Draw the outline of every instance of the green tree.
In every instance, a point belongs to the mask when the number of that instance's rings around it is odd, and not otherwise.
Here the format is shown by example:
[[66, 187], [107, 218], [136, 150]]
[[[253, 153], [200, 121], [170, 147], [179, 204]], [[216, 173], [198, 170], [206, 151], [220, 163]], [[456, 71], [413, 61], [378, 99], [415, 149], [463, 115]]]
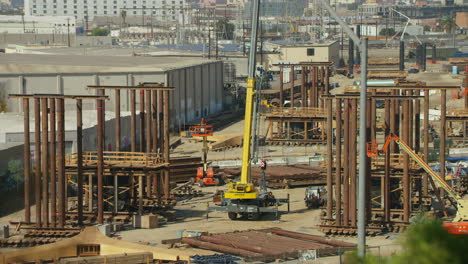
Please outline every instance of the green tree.
[[428, 25], [424, 25], [423, 30], [425, 32], [430, 32], [431, 31], [431, 27]]
[[468, 248], [468, 236], [458, 236], [449, 234], [443, 227], [441, 221], [433, 218], [423, 216], [418, 218], [416, 222], [410, 225], [400, 241], [403, 250], [395, 255], [387, 257], [383, 257], [379, 258], [372, 255], [368, 255], [363, 259], [359, 258], [355, 252], [348, 255], [347, 263], [354, 264], [362, 263], [369, 264], [377, 264], [381, 263], [392, 264], [435, 264], [444, 263], [459, 264], [468, 263], [468, 254], [465, 253]]
[[223, 40], [224, 39], [230, 40], [234, 39], [234, 35], [235, 25], [231, 23], [226, 19], [221, 19], [223, 20], [219, 20], [216, 24], [216, 30]]
[[93, 28], [91, 35], [94, 36], [105, 36], [109, 35], [110, 32], [109, 29], [101, 28], [95, 28], [94, 30]]
[[396, 32], [394, 28], [382, 28], [379, 33], [380, 36], [392, 36], [396, 34]]
[[454, 16], [444, 16], [439, 20], [439, 24], [442, 29], [447, 33], [453, 33], [456, 28], [456, 24]]

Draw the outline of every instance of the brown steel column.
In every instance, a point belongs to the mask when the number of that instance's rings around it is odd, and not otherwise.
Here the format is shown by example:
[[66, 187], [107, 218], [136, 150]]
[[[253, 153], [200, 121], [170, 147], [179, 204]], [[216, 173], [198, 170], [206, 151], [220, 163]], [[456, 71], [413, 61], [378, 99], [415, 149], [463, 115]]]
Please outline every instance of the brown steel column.
[[102, 99], [97, 99], [97, 115], [98, 119], [97, 126], [97, 194], [98, 198], [97, 205], [98, 212], [97, 217], [97, 222], [102, 225], [103, 221], [104, 211], [103, 205], [104, 207], [103, 200], [103, 175], [104, 169], [103, 154], [103, 150], [104, 146], [103, 145], [104, 141], [103, 128], [103, 105], [104, 103]]
[[335, 107], [336, 131], [335, 143], [336, 145], [335, 150], [336, 148], [336, 159], [335, 166], [336, 170], [335, 177], [335, 191], [336, 213], [336, 226], [342, 226], [341, 215], [341, 205], [342, 201], [341, 192], [341, 153], [341, 120], [341, 104], [342, 100], [337, 98]]
[[324, 79], [325, 85], [325, 94], [330, 94], [330, 85], [329, 81], [330, 76], [329, 67], [324, 67], [325, 73], [325, 81]]
[[[164, 134], [163, 132], [164, 140], [164, 162], [169, 163], [170, 158], [169, 147], [169, 116], [170, 106], [169, 95], [169, 91], [163, 91], [164, 111]], [[164, 171], [164, 189], [165, 197], [167, 200], [170, 196], [170, 185], [169, 172], [169, 168], [167, 167]]]
[[64, 109], [64, 98], [57, 98], [57, 126], [58, 130], [57, 147], [58, 152], [57, 153], [58, 169], [57, 173], [58, 183], [58, 227], [62, 229], [65, 225], [66, 204], [65, 195], [66, 190], [65, 171], [65, 132]]
[[333, 137], [332, 133], [333, 127], [332, 101], [332, 100], [327, 98], [326, 102], [327, 106], [327, 144], [327, 181], [326, 179], [327, 185], [327, 219], [332, 219], [333, 199], [333, 186], [332, 188], [333, 180], [332, 172], [333, 158], [333, 147], [332, 149], [333, 141]]
[[121, 128], [120, 109], [120, 103], [121, 99], [120, 95], [120, 91], [119, 89], [115, 89], [115, 104], [114, 108], [115, 112], [115, 151], [120, 151], [121, 149], [121, 144], [120, 146], [121, 138]]
[[348, 157], [344, 161], [344, 166], [343, 171], [344, 169], [343, 190], [343, 226], [347, 227], [349, 224], [349, 195], [350, 173], [349, 143], [350, 135], [349, 136], [350, 129], [349, 122], [350, 116], [349, 99], [344, 99], [344, 135], [343, 133], [344, 139], [344, 148], [343, 153]]
[[50, 145], [50, 174], [51, 178], [50, 183], [50, 201], [51, 226], [52, 228], [56, 227], [56, 212], [57, 214], [56, 205], [57, 201], [56, 200], [56, 104], [55, 99], [50, 99], [50, 141], [49, 139]]
[[[420, 147], [420, 140], [421, 134], [420, 136], [421, 126], [421, 121], [420, 116], [421, 108], [421, 104], [419, 99], [416, 99], [415, 104], [414, 123], [414, 143], [415, 147], [414, 150], [417, 154], [418, 153], [421, 151]], [[416, 90], [417, 95], [419, 96], [420, 94], [419, 90]]]
[[[164, 157], [164, 154], [163, 156], [164, 150], [164, 108], [163, 91], [158, 91], [158, 105], [157, 103], [158, 111], [158, 128], [159, 130], [158, 135], [159, 153], [160, 157], [163, 161]], [[164, 189], [163, 187], [165, 183], [164, 176], [165, 170], [161, 170], [156, 177], [160, 178], [159, 179], [156, 184], [158, 184], [158, 197], [161, 197], [162, 193], [164, 193]]]
[[357, 99], [351, 99], [351, 108], [350, 129], [349, 127], [350, 133], [350, 143], [349, 152], [351, 163], [349, 170], [350, 180], [350, 199], [349, 197], [350, 203], [350, 214], [351, 226], [355, 227], [357, 219], [356, 208], [356, 192], [357, 186], [356, 177], [357, 153], [356, 155], [357, 141], [356, 143], [357, 135]]
[[77, 126], [77, 186], [78, 184], [77, 191], [77, 196], [78, 204], [77, 208], [78, 214], [78, 225], [83, 225], [83, 149], [82, 145], [83, 139], [83, 132], [82, 109], [82, 99], [77, 99], [76, 102]]
[[[410, 212], [410, 187], [409, 164], [409, 156], [405, 151], [403, 154], [403, 177], [402, 181], [403, 193], [403, 222], [409, 222]], [[409, 100], [405, 100], [403, 103], [403, 124], [402, 131], [403, 139], [406, 143], [410, 137], [409, 130], [409, 117], [410, 113], [409, 109], [410, 107]]]
[[446, 148], [446, 90], [442, 88], [441, 93], [441, 108], [440, 129], [440, 177], [445, 180], [445, 160], [446, 156], [445, 152]]
[[[398, 106], [398, 100], [391, 100], [390, 103], [390, 133], [393, 134], [397, 134], [396, 131], [396, 119], [398, 118], [395, 112], [395, 110]], [[390, 153], [395, 153], [396, 150], [395, 149], [396, 143], [392, 141], [390, 144]], [[392, 89], [391, 94], [392, 95], [396, 95], [396, 91]]]
[[[424, 103], [423, 132], [424, 137], [423, 140], [423, 148], [424, 160], [427, 164], [428, 162], [429, 148], [429, 90], [425, 88], [424, 93]], [[427, 173], [423, 173], [423, 195], [426, 196], [428, 195], [428, 175]]]
[[34, 103], [35, 125], [35, 153], [34, 157], [35, 161], [35, 175], [34, 179], [35, 191], [36, 218], [36, 227], [39, 228], [42, 226], [42, 217], [41, 213], [42, 209], [41, 196], [41, 173], [42, 175], [41, 162], [42, 157], [41, 150], [41, 107], [39, 98], [34, 98]]
[[151, 91], [152, 101], [152, 114], [151, 112], [152, 120], [152, 151], [153, 153], [157, 153], [158, 143], [158, 129], [157, 102], [157, 92], [158, 91], [155, 90]]
[[134, 89], [130, 90], [131, 117], [131, 152], [136, 152], [136, 92]]
[[29, 98], [23, 98], [23, 104], [24, 126], [24, 146], [23, 151], [24, 181], [24, 194], [25, 216], [25, 222], [30, 224], [31, 220], [31, 205], [30, 192], [31, 194], [30, 185], [31, 172], [30, 169], [31, 154], [30, 145], [30, 113]]
[[291, 95], [290, 96], [290, 101], [291, 107], [294, 107], [294, 81], [295, 77], [294, 66], [291, 66], [290, 77], [291, 88], [290, 91]]
[[308, 87], [309, 91], [308, 98], [309, 99], [308, 106], [310, 107], [314, 107], [314, 103], [313, 103], [315, 98], [314, 95], [314, 88], [313, 81], [314, 83], [313, 72], [314, 67], [309, 67], [308, 70], [309, 71], [308, 74], [309, 75], [308, 80]]
[[303, 67], [302, 66], [301, 75], [301, 98], [302, 102], [301, 105], [302, 107], [306, 107], [307, 105], [306, 95], [305, 80], [306, 75], [305, 70], [307, 68]]
[[145, 152], [145, 92], [144, 90], [140, 90], [140, 103], [139, 112], [140, 110], [139, 119], [139, 129], [140, 147], [140, 152]]
[[312, 90], [311, 95], [312, 93], [311, 100], [312, 102], [310, 106], [313, 107], [318, 107], [317, 90], [318, 85], [317, 84], [317, 67], [313, 67], [312, 70]]
[[280, 92], [279, 97], [280, 103], [279, 107], [283, 107], [284, 105], [284, 93], [283, 89], [284, 84], [283, 83], [284, 79], [283, 74], [284, 74], [284, 70], [283, 66], [280, 66], [280, 74], [279, 79], [280, 83], [279, 86]]
[[[152, 135], [151, 131], [152, 125], [152, 118], [151, 111], [152, 107], [151, 102], [151, 90], [147, 90], [145, 96], [146, 105], [145, 106], [145, 123], [146, 133], [145, 131], [146, 137], [146, 153], [151, 153], [152, 141]], [[146, 187], [146, 196], [149, 197], [151, 196], [151, 191], [152, 187], [151, 182], [151, 176], [152, 174], [148, 172], [145, 173]]]
[[42, 204], [43, 202], [42, 211], [42, 219], [43, 217], [42, 227], [49, 227], [49, 202], [48, 193], [49, 187], [48, 189], [49, 181], [49, 161], [48, 163], [49, 157], [48, 150], [49, 146], [48, 141], [48, 98], [41, 98], [41, 113], [42, 111], [41, 122], [42, 127], [41, 140], [42, 145], [41, 147], [42, 157], [41, 155], [42, 171]]
[[[382, 180], [383, 182], [383, 189], [381, 195], [383, 202], [385, 222], [390, 222], [390, 150], [388, 147], [385, 153], [385, 163], [384, 176]], [[389, 136], [391, 131], [390, 127], [391, 119], [392, 105], [391, 100], [386, 100], [385, 103], [385, 140]]]

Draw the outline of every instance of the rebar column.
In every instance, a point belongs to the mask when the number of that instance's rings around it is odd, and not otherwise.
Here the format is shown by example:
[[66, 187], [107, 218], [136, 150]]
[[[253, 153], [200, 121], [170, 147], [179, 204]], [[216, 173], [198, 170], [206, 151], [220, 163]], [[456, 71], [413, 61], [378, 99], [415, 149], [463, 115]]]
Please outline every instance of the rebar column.
[[41, 176], [42, 172], [41, 165], [41, 155], [42, 157], [41, 148], [41, 107], [39, 98], [34, 98], [34, 111], [35, 119], [34, 117], [35, 125], [35, 156], [34, 154], [35, 166], [34, 171], [35, 175], [34, 179], [35, 191], [36, 218], [36, 227], [39, 228], [42, 226], [42, 217], [41, 213], [42, 209], [41, 196]]
[[83, 139], [83, 132], [82, 109], [83, 111], [82, 104], [82, 99], [77, 99], [76, 102], [77, 126], [77, 184], [77, 200], [78, 225], [83, 225], [83, 143], [82, 145]]
[[56, 212], [57, 214], [56, 205], [56, 147], [56, 104], [55, 99], [50, 99], [50, 140], [49, 138], [50, 146], [50, 160], [49, 158], [50, 166], [50, 174], [51, 178], [50, 183], [50, 201], [51, 227], [56, 228]]
[[290, 91], [290, 101], [291, 107], [294, 107], [294, 81], [295, 77], [294, 66], [291, 66], [290, 77], [291, 88]]
[[30, 185], [31, 172], [30, 169], [31, 154], [30, 145], [30, 111], [29, 98], [23, 98], [23, 104], [24, 126], [24, 146], [23, 151], [24, 181], [24, 194], [25, 216], [25, 222], [30, 224], [31, 220], [31, 205], [30, 192], [31, 194]]
[[64, 98], [57, 98], [57, 126], [58, 130], [57, 141], [57, 154], [58, 168], [57, 172], [58, 184], [58, 227], [62, 229], [65, 225], [66, 204], [65, 195], [66, 190], [65, 171], [65, 131], [64, 108]]
[[41, 158], [42, 178], [42, 215], [43, 219], [42, 223], [42, 227], [49, 227], [49, 200], [48, 195], [49, 187], [48, 189], [49, 181], [49, 154], [48, 150], [49, 146], [48, 141], [48, 98], [41, 98], [41, 113], [42, 111], [41, 120], [42, 129], [41, 138], [41, 150], [42, 154]]
[[[164, 138], [164, 162], [168, 163], [170, 162], [170, 158], [169, 139], [170, 141], [169, 134], [169, 116], [170, 106], [169, 95], [169, 91], [163, 91], [164, 111], [164, 134], [163, 132]], [[164, 171], [164, 189], [165, 197], [167, 200], [170, 196], [170, 186], [169, 171], [169, 167], [166, 167]]]
[[[424, 93], [424, 111], [423, 116], [424, 114], [423, 121], [423, 150], [424, 156], [423, 158], [426, 163], [428, 163], [429, 147], [429, 130], [430, 132], [429, 123], [429, 90], [425, 88]], [[428, 193], [428, 175], [427, 173], [423, 173], [423, 183], [422, 181], [423, 189], [423, 196], [427, 197]]]
[[333, 123], [332, 102], [331, 98], [326, 100], [327, 116], [327, 154], [327, 181], [326, 179], [327, 185], [327, 219], [332, 219], [333, 199], [333, 186], [332, 188], [333, 180], [332, 172], [333, 158], [333, 151], [332, 147], [333, 143]]
[[[346, 227], [349, 225], [349, 195], [350, 173], [350, 158], [344, 159], [344, 165], [343, 169], [344, 173], [343, 184], [343, 226]], [[349, 124], [350, 114], [350, 106], [349, 99], [344, 99], [344, 135], [343, 133], [344, 139], [344, 148], [343, 153], [349, 157], [349, 146], [350, 134], [349, 136], [350, 128]]]
[[120, 103], [121, 99], [120, 95], [120, 91], [119, 89], [115, 89], [115, 103], [114, 107], [115, 113], [115, 151], [120, 151], [121, 149], [121, 144], [120, 146], [121, 138], [121, 130], [120, 107]]
[[336, 171], [335, 176], [335, 192], [336, 214], [336, 226], [342, 226], [341, 215], [341, 205], [342, 201], [341, 192], [341, 159], [341, 127], [342, 129], [341, 122], [342, 122], [341, 117], [341, 105], [342, 99], [336, 98], [335, 112], [336, 126], [336, 135], [335, 140], [336, 158], [335, 167]]
[[104, 213], [103, 194], [103, 174], [104, 170], [103, 151], [104, 146], [103, 145], [104, 141], [103, 128], [103, 99], [97, 99], [97, 116], [98, 120], [97, 125], [97, 200], [98, 198], [97, 205], [98, 210], [97, 215], [97, 222], [102, 225], [103, 221]]
[[[402, 180], [403, 196], [403, 222], [409, 222], [410, 212], [410, 187], [409, 164], [409, 156], [405, 151], [403, 154], [403, 176]], [[409, 121], [410, 111], [409, 112], [410, 104], [408, 99], [403, 102], [403, 122], [402, 131], [403, 139], [406, 143], [410, 137], [410, 131], [409, 127], [410, 125]]]
[[130, 101], [131, 119], [131, 152], [136, 152], [136, 92], [133, 88], [131, 91], [130, 89]]
[[351, 109], [350, 126], [349, 131], [350, 129], [350, 145], [349, 149], [350, 157], [351, 162], [349, 170], [350, 180], [350, 214], [351, 226], [356, 227], [357, 219], [357, 180], [357, 152], [356, 154], [357, 146], [357, 100], [352, 98], [351, 103]]
[[144, 90], [140, 90], [140, 96], [139, 119], [139, 129], [140, 147], [140, 152], [145, 152], [145, 92]]
[[441, 108], [440, 129], [440, 177], [445, 180], [445, 167], [446, 169], [445, 162], [446, 156], [445, 152], [446, 144], [446, 96], [446, 90], [442, 88], [441, 93]]

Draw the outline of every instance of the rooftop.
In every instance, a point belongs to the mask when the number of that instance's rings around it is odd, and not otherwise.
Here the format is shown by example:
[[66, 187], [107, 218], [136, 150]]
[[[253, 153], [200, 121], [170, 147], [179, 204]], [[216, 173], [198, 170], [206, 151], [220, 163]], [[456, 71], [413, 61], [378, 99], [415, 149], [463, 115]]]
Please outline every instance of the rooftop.
[[[49, 49], [28, 49], [24, 52], [34, 54], [0, 54], [0, 72], [4, 73], [50, 73], [81, 72], [128, 72], [143, 71], [162, 72], [177, 68], [181, 68], [204, 63], [209, 62], [208, 59], [192, 57], [177, 56], [132, 56], [132, 54], [139, 54], [144, 52], [128, 48], [108, 48], [104, 49], [94, 48], [89, 49], [79, 48], [51, 48]], [[147, 49], [144, 53], [148, 53]]]

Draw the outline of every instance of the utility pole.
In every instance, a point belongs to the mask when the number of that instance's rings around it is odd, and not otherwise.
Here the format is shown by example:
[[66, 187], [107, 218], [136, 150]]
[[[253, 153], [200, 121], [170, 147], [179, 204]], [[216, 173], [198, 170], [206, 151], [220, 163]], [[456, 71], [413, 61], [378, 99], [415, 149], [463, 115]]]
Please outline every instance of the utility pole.
[[71, 47], [70, 42], [70, 18], [67, 18], [67, 31], [68, 43], [68, 47]]
[[217, 27], [215, 27], [215, 42], [216, 40], [215, 46], [215, 50], [216, 54], [215, 57], [217, 61], [218, 59], [218, 37], [219, 33]]
[[209, 26], [208, 42], [208, 59], [211, 59], [211, 26]]
[[360, 49], [361, 57], [361, 70], [360, 93], [360, 116], [359, 139], [359, 165], [358, 188], [358, 201], [357, 205], [358, 213], [357, 225], [358, 237], [358, 257], [364, 257], [366, 253], [366, 229], [365, 231], [366, 223], [366, 178], [367, 174], [366, 167], [367, 169], [366, 141], [367, 101], [367, 65], [368, 51], [367, 53], [368, 39], [365, 37], [360, 40], [357, 36], [339, 16], [334, 11], [325, 0], [321, 0], [322, 4], [340, 25], [344, 30]]

